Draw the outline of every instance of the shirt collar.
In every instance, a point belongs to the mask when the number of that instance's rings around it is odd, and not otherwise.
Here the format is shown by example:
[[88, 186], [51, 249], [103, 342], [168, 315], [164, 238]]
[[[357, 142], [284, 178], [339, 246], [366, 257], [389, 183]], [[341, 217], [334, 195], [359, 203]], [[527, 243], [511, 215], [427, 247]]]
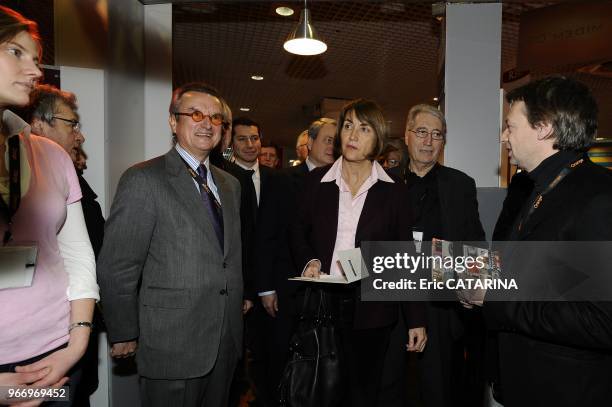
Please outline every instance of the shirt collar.
[[[321, 180], [321, 182], [331, 182], [335, 181], [339, 186], [342, 175], [342, 164], [343, 160], [342, 157], [339, 157], [328, 171]], [[370, 176], [368, 178], [372, 184], [378, 181], [382, 181], [387, 182], [394, 183], [394, 182], [385, 171], [383, 167], [375, 160], [372, 163], [372, 168]]]
[[306, 165], [307, 165], [308, 171], [312, 171], [314, 169], [318, 167], [312, 162], [312, 161], [309, 156], [308, 156], [305, 161]]
[[407, 164], [405, 176], [406, 180], [413, 179], [417, 181], [421, 181], [425, 183], [430, 183], [435, 181], [438, 170], [441, 166], [437, 161], [432, 168], [422, 177], [419, 176], [415, 173], [410, 170], [410, 166]]
[[[183, 148], [181, 147], [179, 143], [175, 143], [175, 148], [178, 153], [193, 170], [197, 172], [199, 166], [200, 166], [201, 162], [199, 161]], [[209, 157], [207, 156], [203, 163], [208, 171], [210, 170]]]
[[255, 162], [251, 167], [249, 167], [243, 164], [238, 160], [236, 158], [235, 163], [237, 165], [246, 170], [252, 170], [256, 172], [254, 173], [258, 173], [259, 171], [259, 164], [257, 160]]
[[30, 125], [14, 113], [7, 109], [5, 109], [2, 114], [2, 127], [6, 129], [6, 133], [8, 134], [8, 138], [22, 133], [27, 137], [30, 133], [31, 128]]

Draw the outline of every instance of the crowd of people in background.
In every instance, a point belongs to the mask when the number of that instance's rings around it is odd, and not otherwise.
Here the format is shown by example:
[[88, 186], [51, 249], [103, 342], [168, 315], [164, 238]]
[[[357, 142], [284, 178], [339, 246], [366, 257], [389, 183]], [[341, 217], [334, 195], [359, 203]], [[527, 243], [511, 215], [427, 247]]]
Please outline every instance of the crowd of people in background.
[[[169, 98], [168, 123], [172, 146], [166, 154], [130, 167], [121, 178], [106, 222], [94, 191], [83, 177], [87, 159], [76, 94], [40, 83], [41, 44], [36, 24], [8, 8], [0, 7], [0, 189], [2, 250], [31, 243], [38, 253], [32, 282], [0, 290], [0, 386], [70, 387], [70, 401], [44, 404], [85, 406], [97, 385], [97, 332], [106, 330], [113, 358], [135, 358], [140, 379], [140, 398], [144, 406], [237, 406], [234, 382], [246, 377], [252, 392], [251, 406], [270, 407], [286, 404], [279, 389], [290, 357], [292, 336], [303, 317], [305, 297], [315, 289], [324, 300], [343, 354], [338, 377], [330, 390], [318, 384], [328, 406], [404, 406], [414, 402], [406, 391], [410, 377], [417, 377], [417, 401], [428, 407], [483, 406], [490, 392], [507, 406], [603, 406], [612, 401], [612, 309], [609, 302], [546, 302], [498, 301], [362, 302], [359, 282], [341, 285], [289, 281], [293, 277], [342, 276], [337, 254], [368, 241], [486, 241], [473, 177], [439, 163], [447, 138], [453, 136], [440, 109], [424, 103], [409, 108], [404, 137], [391, 139], [383, 111], [374, 101], [360, 98], [347, 103], [336, 118], [317, 118], [297, 136], [295, 166], [283, 168], [285, 152], [263, 135], [261, 125], [248, 117], [233, 117], [228, 102], [212, 85], [196, 82], [177, 87]], [[612, 175], [584, 155], [597, 133], [597, 106], [588, 88], [575, 80], [554, 76], [532, 82], [508, 94], [510, 108], [502, 138], [513, 162], [524, 171], [514, 177], [494, 234], [495, 241], [612, 241]]]

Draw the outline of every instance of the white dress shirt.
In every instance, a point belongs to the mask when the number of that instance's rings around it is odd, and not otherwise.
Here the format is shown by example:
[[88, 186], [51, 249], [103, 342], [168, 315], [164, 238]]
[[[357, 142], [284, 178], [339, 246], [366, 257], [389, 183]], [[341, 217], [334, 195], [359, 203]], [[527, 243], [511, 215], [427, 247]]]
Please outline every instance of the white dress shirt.
[[[200, 165], [200, 162], [177, 143], [174, 147], [179, 154], [192, 169], [197, 172]], [[210, 170], [209, 158], [207, 157], [203, 163], [207, 170], [207, 184], [209, 188], [219, 203], [221, 204], [219, 193]], [[199, 192], [200, 186], [194, 178], [193, 181]]]

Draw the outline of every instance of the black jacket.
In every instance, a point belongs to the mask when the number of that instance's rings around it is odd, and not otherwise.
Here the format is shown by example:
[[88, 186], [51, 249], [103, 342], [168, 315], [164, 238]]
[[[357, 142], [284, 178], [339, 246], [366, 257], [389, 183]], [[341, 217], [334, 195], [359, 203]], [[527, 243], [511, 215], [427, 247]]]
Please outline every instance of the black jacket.
[[[296, 219], [291, 228], [291, 247], [298, 275], [311, 259], [320, 259], [323, 272], [330, 269], [337, 232], [338, 218], [339, 188], [335, 182], [320, 182], [332, 165], [315, 169], [306, 176], [300, 195]], [[406, 188], [402, 184], [379, 181], [374, 184], [368, 192], [358, 223], [355, 239], [355, 247], [360, 247], [361, 241], [412, 241], [411, 228], [412, 216]], [[356, 329], [374, 328], [391, 325], [397, 320], [399, 307], [394, 303], [360, 302], [356, 306], [353, 324]], [[422, 303], [408, 303], [404, 309], [408, 327], [412, 328], [425, 326], [425, 311]], [[358, 299], [360, 290], [356, 287], [355, 294]]]
[[[612, 303], [556, 301], [540, 302], [493, 302], [487, 294], [483, 310], [489, 328], [499, 331], [499, 361], [505, 406], [598, 406], [609, 405], [612, 398]], [[612, 172], [594, 164], [585, 155], [585, 162], [577, 167], [546, 195], [540, 205], [527, 219], [517, 234], [519, 242], [572, 241], [612, 241]], [[553, 280], [554, 274], [563, 272], [567, 264], [544, 257], [548, 262], [546, 268], [515, 267], [511, 263], [503, 273], [518, 275], [523, 272], [540, 279], [545, 284]], [[519, 258], [542, 257], [533, 244], [533, 253], [525, 253], [525, 249], [518, 255], [507, 257], [517, 263]], [[593, 273], [588, 261], [581, 265], [586, 274]], [[595, 252], [594, 256], [609, 256], [609, 253]], [[610, 273], [610, 269], [602, 268], [600, 273]]]
[[234, 177], [239, 181], [241, 189], [240, 200], [241, 241], [242, 245], [242, 263], [244, 287], [244, 297], [251, 300], [255, 299], [256, 295], [254, 291], [253, 250], [253, 244], [257, 211], [257, 203], [255, 190], [250, 173], [235, 164], [220, 157], [213, 162], [211, 155], [211, 162]]
[[[447, 240], [454, 241], [485, 241], [485, 234], [479, 216], [476, 188], [474, 179], [460, 171], [449, 167], [439, 166], [436, 174], [441, 211], [443, 218], [441, 222], [443, 230], [443, 235]], [[389, 172], [396, 177], [405, 178], [399, 167], [396, 167]]]
[[102, 246], [104, 235], [104, 226], [105, 222], [100, 205], [97, 201], [97, 194], [92, 189], [80, 173], [78, 176], [79, 183], [82, 193], [81, 203], [84, 217], [89, 237], [96, 259], [97, 259]]

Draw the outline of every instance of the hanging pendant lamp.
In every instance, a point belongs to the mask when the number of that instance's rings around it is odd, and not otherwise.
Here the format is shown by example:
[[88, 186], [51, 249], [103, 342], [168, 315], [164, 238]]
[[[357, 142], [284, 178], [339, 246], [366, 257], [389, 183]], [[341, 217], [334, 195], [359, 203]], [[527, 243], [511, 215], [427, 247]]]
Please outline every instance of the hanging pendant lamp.
[[327, 45], [319, 38], [311, 22], [310, 13], [305, 0], [304, 3], [304, 8], [301, 12], [300, 19], [296, 27], [287, 38], [283, 46], [286, 51], [293, 54], [308, 56], [323, 54], [327, 49]]

